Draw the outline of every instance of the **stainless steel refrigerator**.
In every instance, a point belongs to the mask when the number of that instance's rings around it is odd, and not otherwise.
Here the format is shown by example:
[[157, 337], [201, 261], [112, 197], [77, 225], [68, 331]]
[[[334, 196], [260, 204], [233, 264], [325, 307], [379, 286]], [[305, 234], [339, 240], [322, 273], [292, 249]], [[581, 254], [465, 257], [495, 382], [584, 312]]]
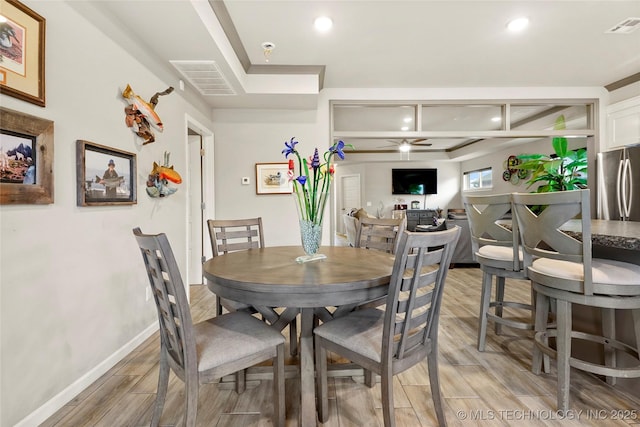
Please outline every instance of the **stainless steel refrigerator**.
[[597, 154], [598, 208], [598, 219], [640, 221], [640, 145], [635, 145], [612, 151]]

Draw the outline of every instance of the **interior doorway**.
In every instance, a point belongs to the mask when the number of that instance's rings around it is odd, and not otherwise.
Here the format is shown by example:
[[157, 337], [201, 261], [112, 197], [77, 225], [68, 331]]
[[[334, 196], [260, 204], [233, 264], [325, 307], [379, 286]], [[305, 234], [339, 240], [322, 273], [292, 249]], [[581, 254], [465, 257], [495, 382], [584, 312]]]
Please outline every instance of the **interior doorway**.
[[355, 208], [359, 208], [362, 206], [361, 199], [361, 189], [360, 174], [348, 174], [340, 177], [339, 182], [339, 192], [340, 196], [338, 199], [338, 205], [337, 232], [341, 234], [346, 234], [344, 222], [342, 218], [344, 214], [349, 213], [346, 211]]
[[205, 284], [202, 272], [202, 264], [207, 258], [212, 257], [206, 224], [207, 219], [213, 217], [214, 208], [213, 155], [213, 134], [195, 121], [188, 117], [186, 130], [188, 170], [187, 189], [188, 194], [187, 229], [188, 240], [187, 245], [187, 260], [188, 264], [187, 277], [189, 285]]

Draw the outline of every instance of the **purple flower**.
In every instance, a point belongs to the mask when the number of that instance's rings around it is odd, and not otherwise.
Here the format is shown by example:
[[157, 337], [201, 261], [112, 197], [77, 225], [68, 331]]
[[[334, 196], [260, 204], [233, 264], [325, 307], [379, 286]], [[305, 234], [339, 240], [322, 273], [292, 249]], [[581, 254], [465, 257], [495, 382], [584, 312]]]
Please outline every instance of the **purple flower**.
[[317, 170], [318, 169], [320, 165], [320, 161], [318, 149], [316, 147], [314, 153], [311, 163], [311, 167], [315, 170]]
[[306, 181], [307, 181], [307, 177], [305, 176], [298, 176], [296, 179], [301, 185], [305, 185]]
[[295, 145], [299, 142], [295, 140], [295, 137], [292, 137], [289, 143], [285, 141], [285, 144], [286, 148], [281, 153], [285, 154], [285, 158], [287, 158], [289, 154], [297, 153], [296, 152]]
[[344, 160], [345, 159], [345, 155], [343, 151], [345, 144], [342, 140], [340, 140], [336, 143], [331, 147], [330, 147], [329, 151], [338, 155], [338, 157], [339, 157]]

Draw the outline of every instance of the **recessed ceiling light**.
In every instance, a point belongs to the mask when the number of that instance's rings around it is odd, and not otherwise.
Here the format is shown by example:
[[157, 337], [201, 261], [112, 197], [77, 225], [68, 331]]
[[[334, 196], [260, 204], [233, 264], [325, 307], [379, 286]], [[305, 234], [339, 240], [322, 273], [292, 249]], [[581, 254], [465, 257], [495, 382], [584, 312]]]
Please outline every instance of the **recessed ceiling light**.
[[529, 19], [526, 17], [522, 17], [514, 19], [507, 24], [507, 27], [510, 31], [515, 32], [520, 31], [527, 27], [529, 23]]
[[409, 127], [407, 126], [403, 126], [402, 128], [401, 126], [401, 131], [408, 131], [409, 129]]
[[501, 117], [494, 117], [490, 119], [492, 120], [490, 121], [495, 122], [499, 122], [501, 121]]
[[314, 26], [318, 31], [325, 32], [331, 29], [333, 24], [332, 20], [329, 17], [323, 16], [316, 18], [314, 22]]
[[410, 123], [412, 120], [412, 118], [410, 117], [406, 117], [402, 120], [406, 123]]

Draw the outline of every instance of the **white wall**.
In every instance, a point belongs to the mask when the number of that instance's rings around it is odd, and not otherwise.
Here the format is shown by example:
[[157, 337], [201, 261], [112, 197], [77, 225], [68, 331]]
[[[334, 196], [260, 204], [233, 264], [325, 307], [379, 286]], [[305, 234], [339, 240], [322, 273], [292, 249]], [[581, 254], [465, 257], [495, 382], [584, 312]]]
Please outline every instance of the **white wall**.
[[[48, 205], [0, 205], [1, 241], [0, 254], [1, 384], [0, 426], [35, 425], [86, 386], [127, 352], [127, 347], [158, 326], [153, 302], [144, 300], [148, 281], [131, 229], [138, 225], [146, 232], [167, 232], [182, 271], [186, 276], [186, 182], [171, 198], [151, 199], [145, 193], [145, 181], [154, 161], [163, 162], [163, 151], [169, 151], [176, 170], [187, 178], [185, 114], [189, 114], [205, 126], [212, 127], [209, 111], [201, 106], [197, 109], [185, 100], [179, 90], [160, 98], [156, 110], [165, 124], [164, 134], [156, 133], [156, 142], [143, 147], [124, 122], [124, 102], [120, 93], [128, 82], [144, 99], [178, 82], [158, 80], [153, 71], [142, 67], [132, 55], [113, 43], [109, 36], [99, 32], [65, 2], [23, 1], [27, 6], [46, 18], [46, 108], [0, 94], [1, 106], [54, 121], [54, 155], [55, 203]], [[138, 203], [132, 206], [76, 207], [76, 142], [79, 138], [136, 154]]]
[[[221, 219], [244, 218], [262, 216], [265, 233], [265, 245], [269, 246], [301, 244], [296, 210], [292, 196], [288, 194], [256, 194], [255, 178], [255, 163], [287, 162], [282, 152], [285, 147], [284, 143], [294, 137], [300, 142], [296, 147], [304, 157], [311, 156], [316, 147], [322, 152], [329, 148], [328, 138], [321, 138], [321, 127], [315, 110], [292, 111], [256, 110], [214, 110], [214, 129], [216, 142], [215, 157], [216, 183], [216, 218]], [[323, 235], [324, 245], [330, 242], [329, 225], [326, 220]], [[241, 177], [250, 177], [250, 185], [241, 185]]]
[[[376, 215], [380, 204], [384, 206], [383, 217], [390, 218], [393, 207], [396, 203], [406, 204], [411, 208], [411, 202], [415, 200], [419, 201], [421, 209], [431, 209], [442, 208], [446, 214], [446, 209], [461, 207], [461, 200], [459, 196], [460, 182], [460, 162], [433, 161], [407, 162], [395, 161], [397, 162], [380, 162], [354, 163], [337, 167], [337, 177], [347, 174], [360, 174], [362, 190], [361, 195], [363, 207], [370, 215]], [[392, 186], [391, 177], [393, 168], [436, 168], [438, 172], [438, 194], [425, 196], [405, 195], [392, 195], [391, 190]]]

